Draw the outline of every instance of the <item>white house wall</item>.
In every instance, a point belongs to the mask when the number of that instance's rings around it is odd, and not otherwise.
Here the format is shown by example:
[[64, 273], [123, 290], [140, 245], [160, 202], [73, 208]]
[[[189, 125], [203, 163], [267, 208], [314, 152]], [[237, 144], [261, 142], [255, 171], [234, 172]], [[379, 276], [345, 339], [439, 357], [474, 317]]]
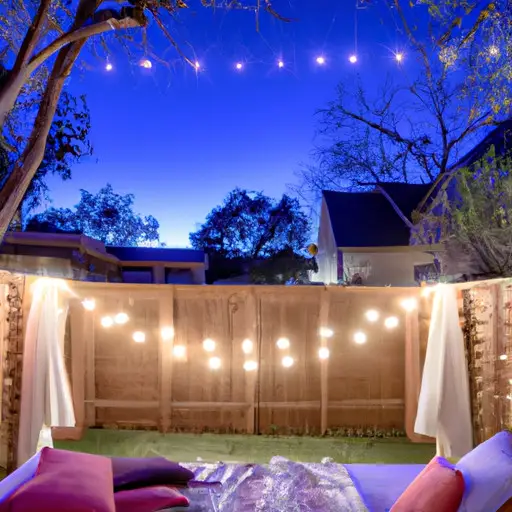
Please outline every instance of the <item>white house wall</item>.
[[325, 199], [322, 199], [320, 222], [318, 240], [318, 250], [317, 261], [319, 272], [313, 276], [315, 281], [322, 282], [326, 284], [334, 284], [338, 282], [338, 251], [335, 240]]
[[345, 276], [351, 276], [356, 271], [363, 274], [366, 268], [369, 276], [362, 282], [366, 286], [416, 286], [414, 266], [431, 264], [434, 260], [432, 255], [418, 251], [405, 250], [400, 252], [396, 251], [384, 252], [343, 252], [343, 268]]

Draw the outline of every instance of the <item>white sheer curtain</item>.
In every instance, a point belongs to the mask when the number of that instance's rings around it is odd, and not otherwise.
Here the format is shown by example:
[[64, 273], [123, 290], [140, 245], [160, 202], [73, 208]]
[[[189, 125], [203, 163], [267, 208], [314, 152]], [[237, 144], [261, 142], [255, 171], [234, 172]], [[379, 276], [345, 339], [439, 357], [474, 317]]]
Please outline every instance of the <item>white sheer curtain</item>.
[[[71, 392], [64, 361], [63, 352], [65, 324], [68, 311], [68, 293], [62, 281], [57, 279], [43, 278], [34, 283], [32, 302], [26, 328], [24, 350], [19, 439], [18, 444], [18, 464], [21, 465], [36, 453], [41, 435], [42, 442], [47, 435], [49, 427], [75, 427], [75, 420]], [[43, 444], [48, 444], [47, 438]]]
[[418, 410], [414, 429], [416, 433], [437, 438], [438, 454], [448, 457], [461, 457], [472, 450], [472, 429], [468, 372], [463, 337], [459, 322], [457, 292], [455, 286], [445, 285], [438, 285], [435, 292], [424, 368], [418, 406]]

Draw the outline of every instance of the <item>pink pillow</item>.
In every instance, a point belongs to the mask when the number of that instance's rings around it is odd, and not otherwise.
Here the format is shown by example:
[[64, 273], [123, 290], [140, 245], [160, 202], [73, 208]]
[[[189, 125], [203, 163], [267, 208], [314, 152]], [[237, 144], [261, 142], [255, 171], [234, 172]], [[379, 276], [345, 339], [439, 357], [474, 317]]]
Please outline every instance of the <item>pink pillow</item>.
[[434, 457], [403, 493], [392, 507], [390, 512], [457, 512], [461, 503], [465, 487], [463, 476], [455, 467], [445, 459], [441, 457]]
[[0, 507], [0, 512], [68, 512], [115, 512], [112, 466], [109, 458], [82, 453], [47, 448], [43, 448], [35, 477], [23, 486], [5, 502]]
[[168, 487], [151, 487], [132, 490], [120, 491], [114, 494], [116, 512], [152, 512], [173, 507], [185, 507], [189, 506], [189, 502], [187, 498], [181, 494], [175, 489]]

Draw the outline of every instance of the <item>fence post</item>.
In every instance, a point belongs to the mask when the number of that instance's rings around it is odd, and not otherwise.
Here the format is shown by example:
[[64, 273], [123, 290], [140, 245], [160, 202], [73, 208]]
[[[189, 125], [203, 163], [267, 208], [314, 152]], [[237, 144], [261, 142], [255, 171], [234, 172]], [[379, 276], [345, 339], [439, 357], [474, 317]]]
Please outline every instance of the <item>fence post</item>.
[[[329, 399], [328, 394], [328, 370], [329, 358], [324, 359], [320, 359], [321, 400], [321, 435], [325, 434], [328, 428], [328, 403]], [[322, 333], [322, 328], [328, 328], [330, 301], [329, 289], [324, 287], [321, 293], [319, 317], [319, 325], [317, 335], [320, 336], [321, 347], [327, 347], [327, 338]]]
[[85, 405], [85, 425], [88, 427], [94, 427], [96, 424], [96, 408], [95, 404], [96, 396], [96, 387], [95, 368], [96, 364], [95, 357], [95, 337], [96, 311], [94, 310], [84, 319], [83, 326], [83, 338], [85, 346]]
[[171, 414], [173, 359], [174, 335], [174, 287], [170, 285], [162, 285], [164, 289], [160, 297], [159, 304], [159, 371], [160, 395], [159, 399], [160, 403], [160, 421], [159, 423], [160, 431], [164, 433], [169, 431], [171, 424]]
[[[84, 325], [86, 321], [86, 315], [84, 310], [78, 299], [72, 299], [70, 303], [69, 313], [70, 317], [71, 359], [71, 378], [72, 394], [76, 425], [78, 439], [81, 438], [85, 421], [85, 382], [86, 370], [85, 361], [86, 351], [85, 346]], [[92, 312], [87, 313], [92, 315]]]

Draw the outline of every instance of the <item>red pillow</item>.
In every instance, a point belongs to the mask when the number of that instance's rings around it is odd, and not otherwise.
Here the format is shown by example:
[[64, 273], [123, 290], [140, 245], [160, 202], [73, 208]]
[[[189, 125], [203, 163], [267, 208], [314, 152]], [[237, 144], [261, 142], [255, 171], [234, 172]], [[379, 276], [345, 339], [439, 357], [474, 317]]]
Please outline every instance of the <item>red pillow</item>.
[[189, 500], [175, 489], [168, 487], [149, 487], [140, 489], [121, 491], [114, 494], [116, 512], [152, 512], [173, 507], [185, 507], [189, 506]]
[[461, 503], [465, 488], [463, 476], [456, 468], [445, 459], [441, 457], [434, 457], [430, 462], [409, 486], [392, 507], [390, 512], [457, 512]]
[[47, 448], [43, 448], [35, 477], [23, 486], [5, 502], [0, 507], [1, 512], [69, 512], [115, 512], [112, 467], [110, 458], [82, 453]]

